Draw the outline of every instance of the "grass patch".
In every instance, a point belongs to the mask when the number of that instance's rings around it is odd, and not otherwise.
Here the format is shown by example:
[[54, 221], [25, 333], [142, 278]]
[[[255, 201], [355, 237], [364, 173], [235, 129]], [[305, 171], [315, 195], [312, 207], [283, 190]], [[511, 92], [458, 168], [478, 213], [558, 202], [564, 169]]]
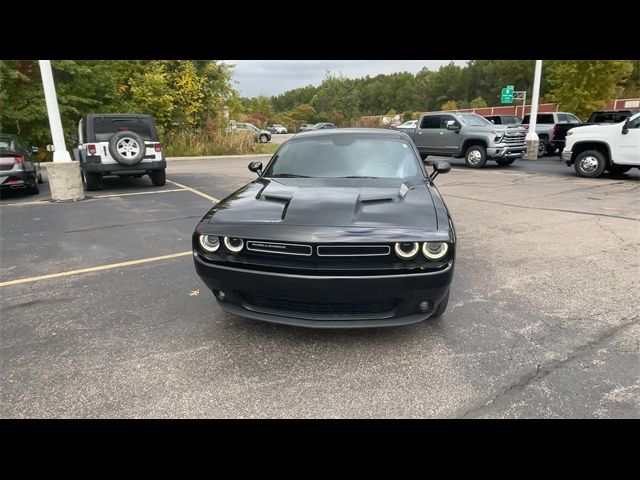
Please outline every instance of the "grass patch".
[[163, 146], [167, 156], [211, 156], [218, 155], [271, 154], [275, 152], [279, 145], [269, 143], [263, 144], [255, 142], [254, 135], [250, 132], [229, 133], [219, 130], [207, 132], [199, 131], [194, 132], [186, 131], [168, 134], [164, 135]]

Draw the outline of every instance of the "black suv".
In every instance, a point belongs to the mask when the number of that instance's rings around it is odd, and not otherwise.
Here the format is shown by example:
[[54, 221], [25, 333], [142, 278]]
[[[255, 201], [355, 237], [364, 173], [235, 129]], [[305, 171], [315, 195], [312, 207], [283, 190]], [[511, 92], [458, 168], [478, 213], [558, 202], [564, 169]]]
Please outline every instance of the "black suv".
[[103, 175], [140, 178], [145, 174], [149, 176], [154, 186], [164, 186], [166, 179], [166, 159], [159, 140], [153, 116], [138, 114], [88, 114], [79, 121], [77, 138], [78, 147], [74, 149], [74, 157], [80, 164], [87, 190], [99, 190]]

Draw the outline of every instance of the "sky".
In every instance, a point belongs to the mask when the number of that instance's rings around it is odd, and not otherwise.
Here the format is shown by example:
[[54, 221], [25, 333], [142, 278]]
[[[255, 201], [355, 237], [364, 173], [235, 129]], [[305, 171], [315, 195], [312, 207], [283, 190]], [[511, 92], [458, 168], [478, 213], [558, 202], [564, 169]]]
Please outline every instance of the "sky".
[[[310, 84], [316, 86], [320, 84], [328, 71], [335, 75], [341, 74], [349, 78], [356, 78], [368, 75], [372, 76], [405, 71], [416, 73], [425, 67], [436, 71], [440, 66], [448, 64], [451, 60], [224, 60], [229, 64], [235, 64], [233, 79], [237, 82], [235, 86], [243, 97], [254, 97], [260, 95], [272, 96], [280, 94], [288, 90], [305, 86]], [[467, 60], [453, 60], [456, 64], [463, 66]]]

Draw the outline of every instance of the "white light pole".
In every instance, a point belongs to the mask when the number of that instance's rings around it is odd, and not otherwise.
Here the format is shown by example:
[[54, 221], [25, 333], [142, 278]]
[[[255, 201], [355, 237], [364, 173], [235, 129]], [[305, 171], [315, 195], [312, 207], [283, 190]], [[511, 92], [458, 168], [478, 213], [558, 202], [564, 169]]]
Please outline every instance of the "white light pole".
[[84, 198], [84, 192], [78, 162], [73, 162], [66, 148], [55, 88], [50, 60], [40, 60], [39, 62], [52, 139], [54, 148], [53, 155], [53, 164], [47, 165], [47, 171], [51, 192], [51, 198], [55, 201], [76, 201]]
[[539, 138], [536, 132], [537, 117], [538, 111], [539, 95], [541, 76], [542, 60], [536, 60], [534, 77], [534, 81], [529, 126], [526, 138], [527, 150], [522, 159], [534, 160], [538, 159]]

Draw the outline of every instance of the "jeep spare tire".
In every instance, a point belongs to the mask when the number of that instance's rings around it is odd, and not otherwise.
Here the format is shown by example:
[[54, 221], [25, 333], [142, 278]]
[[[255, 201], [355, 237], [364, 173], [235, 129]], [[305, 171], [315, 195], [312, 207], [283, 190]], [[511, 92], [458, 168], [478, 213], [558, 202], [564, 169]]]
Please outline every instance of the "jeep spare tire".
[[109, 151], [114, 160], [123, 165], [130, 166], [137, 164], [144, 158], [146, 151], [144, 140], [140, 135], [132, 131], [122, 131], [113, 135], [109, 140]]

